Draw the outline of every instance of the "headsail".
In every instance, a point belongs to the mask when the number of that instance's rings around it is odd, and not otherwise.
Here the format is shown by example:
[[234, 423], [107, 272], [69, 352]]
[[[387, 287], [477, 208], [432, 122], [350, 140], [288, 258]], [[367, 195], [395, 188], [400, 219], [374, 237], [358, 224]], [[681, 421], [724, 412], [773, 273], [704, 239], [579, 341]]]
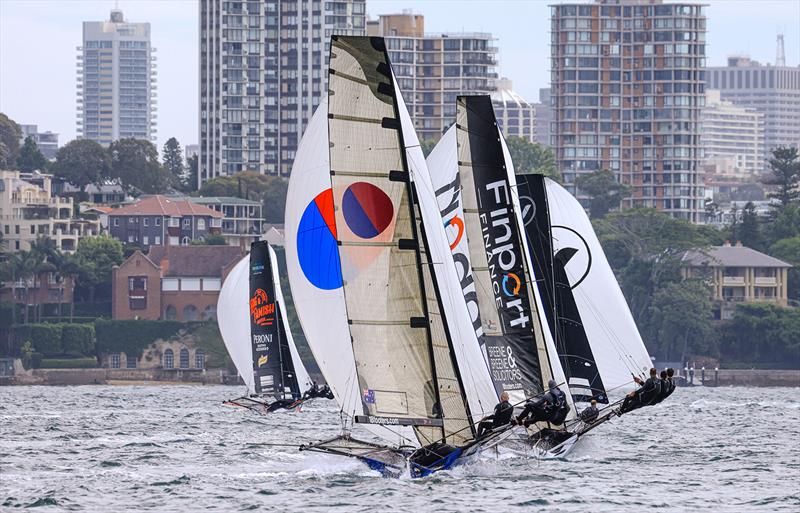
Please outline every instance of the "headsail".
[[218, 302], [218, 313], [220, 330], [227, 348], [250, 394], [270, 397], [276, 400], [297, 399], [311, 386], [311, 381], [294, 344], [286, 315], [286, 309], [278, 277], [279, 273], [274, 252], [266, 242], [255, 242], [251, 247], [251, 253], [237, 263], [227, 277], [223, 285]]
[[[430, 246], [423, 227], [412, 174], [407, 162], [397, 99], [383, 38], [333, 36], [331, 46], [328, 108], [331, 178], [339, 253], [344, 279], [344, 294], [364, 414], [357, 420], [368, 423], [412, 425], [422, 445], [441, 439], [462, 438], [461, 431], [447, 426], [453, 422], [468, 426], [463, 394], [452, 358], [450, 336], [435, 279], [436, 270], [428, 254]], [[450, 373], [438, 373], [436, 365], [450, 363]], [[443, 395], [442, 385], [449, 391]]]
[[589, 219], [579, 202], [561, 186], [552, 180], [545, 178], [544, 182], [551, 225], [554, 255], [570, 255], [570, 259], [564, 258], [563, 270], [603, 384], [609, 395], [618, 397], [634, 386], [631, 380], [631, 374], [644, 375], [652, 364], [623, 294], [602, 249]]

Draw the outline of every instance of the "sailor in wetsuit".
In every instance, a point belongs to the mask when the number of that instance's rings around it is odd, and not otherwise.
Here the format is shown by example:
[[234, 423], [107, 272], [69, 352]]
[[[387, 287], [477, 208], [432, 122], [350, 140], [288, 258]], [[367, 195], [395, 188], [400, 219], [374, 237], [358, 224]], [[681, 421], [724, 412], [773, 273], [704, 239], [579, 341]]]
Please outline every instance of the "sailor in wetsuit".
[[580, 413], [579, 416], [582, 421], [586, 423], [590, 423], [594, 422], [597, 418], [599, 414], [599, 410], [597, 407], [597, 402], [595, 399], [591, 399], [591, 404]]
[[629, 412], [640, 407], [650, 405], [661, 392], [661, 383], [657, 376], [658, 376], [656, 368], [650, 368], [650, 377], [645, 381], [636, 376], [633, 377], [634, 381], [641, 386], [639, 389], [628, 394], [620, 407], [618, 408], [617, 413], [619, 415]]
[[549, 390], [536, 401], [530, 401], [526, 402], [525, 407], [521, 413], [516, 419], [516, 424], [523, 425], [527, 427], [531, 424], [540, 421], [546, 421], [555, 425], [559, 425], [563, 423], [570, 409], [566, 396], [558, 387], [554, 380], [550, 380], [548, 383]]
[[674, 369], [668, 367], [667, 371], [661, 371], [661, 391], [651, 404], [656, 404], [661, 402], [674, 392], [676, 387], [675, 383], [673, 379], [674, 373]]
[[500, 394], [500, 402], [495, 406], [493, 414], [483, 418], [478, 425], [477, 435], [479, 437], [490, 432], [495, 428], [503, 426], [509, 423], [513, 415], [513, 407], [509, 402], [509, 394], [505, 391]]

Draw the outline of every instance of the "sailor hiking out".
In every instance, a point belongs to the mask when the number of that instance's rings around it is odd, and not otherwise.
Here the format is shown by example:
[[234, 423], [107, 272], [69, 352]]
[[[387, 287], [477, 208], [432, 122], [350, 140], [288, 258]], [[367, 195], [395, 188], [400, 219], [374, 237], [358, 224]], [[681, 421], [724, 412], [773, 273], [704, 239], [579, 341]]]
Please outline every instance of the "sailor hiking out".
[[617, 412], [620, 415], [642, 407], [652, 404], [661, 393], [662, 387], [656, 368], [650, 368], [650, 377], [645, 381], [636, 376], [633, 377], [634, 381], [641, 386], [639, 389], [628, 394]]
[[555, 425], [562, 425], [570, 409], [566, 396], [558, 387], [554, 380], [550, 380], [548, 383], [549, 390], [538, 399], [534, 401], [528, 401], [520, 415], [516, 419], [516, 424], [527, 427], [536, 422], [545, 421]]
[[509, 402], [509, 393], [505, 391], [500, 394], [500, 402], [495, 406], [493, 414], [483, 418], [478, 425], [477, 433], [479, 437], [489, 433], [494, 429], [505, 425], [511, 422], [514, 408]]
[[676, 387], [674, 380], [673, 381], [674, 372], [674, 368], [668, 368], [667, 370], [660, 373], [661, 390], [658, 396], [650, 403], [653, 405], [661, 402], [673, 393]]
[[597, 407], [597, 400], [592, 398], [590, 406], [586, 407], [579, 415], [580, 420], [586, 423], [591, 423], [595, 421], [598, 417], [599, 413], [599, 409]]

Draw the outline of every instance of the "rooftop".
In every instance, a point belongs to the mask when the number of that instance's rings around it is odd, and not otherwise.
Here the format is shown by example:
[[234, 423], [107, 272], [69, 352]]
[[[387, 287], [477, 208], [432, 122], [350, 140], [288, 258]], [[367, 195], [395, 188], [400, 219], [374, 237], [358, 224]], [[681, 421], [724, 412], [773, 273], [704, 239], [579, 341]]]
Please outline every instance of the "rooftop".
[[216, 204], [220, 205], [224, 204], [233, 205], [258, 206], [262, 204], [258, 201], [248, 200], [236, 197], [187, 197], [188, 200], [201, 205]]
[[744, 246], [738, 245], [736, 246], [727, 245], [723, 246], [712, 247], [703, 251], [693, 250], [687, 251], [683, 256], [681, 260], [695, 266], [728, 267], [758, 267], [789, 268], [793, 266], [778, 259]]
[[113, 210], [109, 215], [113, 216], [118, 215], [153, 215], [174, 216], [178, 217], [183, 216], [208, 216], [218, 218], [224, 218], [223, 214], [205, 206], [197, 204], [187, 199], [168, 198], [168, 197], [161, 195], [146, 196], [135, 203], [119, 208]]
[[244, 254], [242, 249], [238, 246], [216, 245], [209, 245], [171, 246], [152, 246], [147, 256], [154, 264], [161, 267], [163, 277], [212, 277], [221, 276], [224, 268], [238, 261]]

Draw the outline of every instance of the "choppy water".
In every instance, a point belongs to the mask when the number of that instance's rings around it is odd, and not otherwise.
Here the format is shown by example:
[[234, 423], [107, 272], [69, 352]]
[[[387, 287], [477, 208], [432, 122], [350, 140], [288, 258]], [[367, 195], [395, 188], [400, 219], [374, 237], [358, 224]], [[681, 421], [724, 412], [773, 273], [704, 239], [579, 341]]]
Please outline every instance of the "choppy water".
[[585, 439], [565, 461], [485, 460], [420, 480], [383, 479], [355, 461], [266, 445], [273, 442], [296, 443], [337, 434], [338, 416], [332, 400], [308, 404], [300, 414], [282, 413], [266, 418], [222, 406], [220, 401], [241, 391], [235, 387], [163, 386], [84, 386], [80, 387], [0, 387], [0, 511], [37, 506], [37, 510], [140, 511], [254, 510], [309, 511], [486, 511], [531, 510], [554, 511], [628, 511], [670, 507], [680, 511], [800, 511], [800, 404], [796, 389], [678, 389], [666, 404], [640, 410], [603, 426]]

